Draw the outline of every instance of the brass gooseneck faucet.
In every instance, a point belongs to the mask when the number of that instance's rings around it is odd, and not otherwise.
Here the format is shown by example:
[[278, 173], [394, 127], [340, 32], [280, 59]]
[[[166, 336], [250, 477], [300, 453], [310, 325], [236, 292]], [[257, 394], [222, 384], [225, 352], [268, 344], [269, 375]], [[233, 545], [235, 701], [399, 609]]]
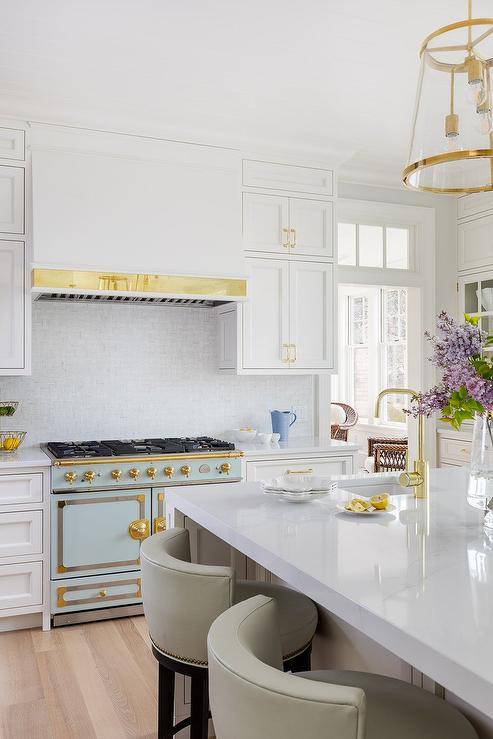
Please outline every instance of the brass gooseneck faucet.
[[[428, 498], [429, 476], [429, 463], [424, 457], [425, 436], [424, 421], [424, 416], [418, 415], [418, 457], [414, 462], [413, 471], [407, 470], [400, 475], [399, 480], [401, 486], [406, 487], [413, 487], [416, 498]], [[375, 417], [379, 419], [380, 415], [381, 400], [388, 395], [399, 394], [406, 394], [412, 397], [416, 397], [418, 393], [412, 389], [406, 388], [388, 388], [383, 390], [378, 394], [375, 405]]]

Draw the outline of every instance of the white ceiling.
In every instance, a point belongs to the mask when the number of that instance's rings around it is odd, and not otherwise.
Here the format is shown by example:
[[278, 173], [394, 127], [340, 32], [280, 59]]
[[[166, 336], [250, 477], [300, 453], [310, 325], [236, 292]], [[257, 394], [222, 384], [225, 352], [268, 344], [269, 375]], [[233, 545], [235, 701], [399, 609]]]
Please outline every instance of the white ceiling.
[[[418, 51], [421, 40], [434, 28], [465, 16], [467, 0], [303, 0], [84, 0], [3, 0], [0, 30], [0, 115], [155, 135], [188, 140], [266, 148], [344, 162], [345, 177], [361, 180], [397, 181], [406, 153], [418, 68]], [[475, 15], [492, 15], [492, 0], [475, 0]]]

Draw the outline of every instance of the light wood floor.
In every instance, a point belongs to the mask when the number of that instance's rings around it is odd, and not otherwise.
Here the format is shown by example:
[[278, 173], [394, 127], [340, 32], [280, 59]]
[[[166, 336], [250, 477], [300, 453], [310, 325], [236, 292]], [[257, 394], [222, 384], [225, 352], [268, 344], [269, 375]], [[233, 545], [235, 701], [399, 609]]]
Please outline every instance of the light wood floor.
[[149, 738], [157, 736], [157, 664], [150, 650], [146, 626], [143, 616], [60, 628], [47, 632], [39, 630], [25, 630], [0, 634], [0, 736], [4, 739], [50, 739], [54, 738], [101, 739]]

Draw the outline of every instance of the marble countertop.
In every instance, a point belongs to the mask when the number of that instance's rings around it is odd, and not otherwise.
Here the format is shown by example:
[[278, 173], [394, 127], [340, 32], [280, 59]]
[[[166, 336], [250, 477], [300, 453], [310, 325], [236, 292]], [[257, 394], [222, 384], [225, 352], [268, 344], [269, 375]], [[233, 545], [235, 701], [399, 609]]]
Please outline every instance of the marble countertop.
[[10, 453], [0, 453], [0, 470], [9, 470], [19, 467], [40, 467], [42, 466], [51, 467], [51, 459], [38, 447], [20, 447], [16, 452]]
[[316, 439], [310, 438], [294, 438], [287, 443], [274, 445], [244, 444], [240, 442], [236, 442], [236, 447], [245, 453], [245, 458], [270, 458], [274, 459], [283, 456], [302, 456], [313, 455], [317, 456], [324, 455], [340, 455], [346, 452], [351, 453], [356, 452], [360, 448], [358, 444], [349, 442], [330, 440], [326, 442], [320, 442]]
[[237, 483], [168, 489], [167, 507], [169, 514], [176, 508], [293, 586], [480, 710], [493, 718], [493, 539], [486, 536], [482, 527], [482, 512], [470, 507], [466, 500], [468, 477], [465, 469], [432, 470], [429, 501], [419, 501], [409, 494], [392, 495], [395, 512], [369, 518], [353, 517], [338, 511], [334, 499], [319, 500], [305, 505], [295, 505], [274, 499], [263, 493], [258, 483]]

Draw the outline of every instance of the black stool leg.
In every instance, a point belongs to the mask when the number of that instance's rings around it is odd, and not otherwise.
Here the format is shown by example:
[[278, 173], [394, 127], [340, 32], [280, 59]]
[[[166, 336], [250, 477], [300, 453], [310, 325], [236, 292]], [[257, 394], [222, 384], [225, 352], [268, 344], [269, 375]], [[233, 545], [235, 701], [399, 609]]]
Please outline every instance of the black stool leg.
[[191, 712], [190, 739], [207, 739], [208, 735], [209, 702], [208, 695], [208, 673], [207, 669], [202, 669], [191, 677]]
[[175, 673], [159, 662], [158, 697], [158, 739], [173, 739], [174, 703], [175, 681]]
[[283, 668], [285, 672], [290, 671], [294, 673], [297, 672], [309, 671], [311, 668], [311, 653], [312, 649], [310, 644], [304, 651], [288, 660], [284, 662]]

